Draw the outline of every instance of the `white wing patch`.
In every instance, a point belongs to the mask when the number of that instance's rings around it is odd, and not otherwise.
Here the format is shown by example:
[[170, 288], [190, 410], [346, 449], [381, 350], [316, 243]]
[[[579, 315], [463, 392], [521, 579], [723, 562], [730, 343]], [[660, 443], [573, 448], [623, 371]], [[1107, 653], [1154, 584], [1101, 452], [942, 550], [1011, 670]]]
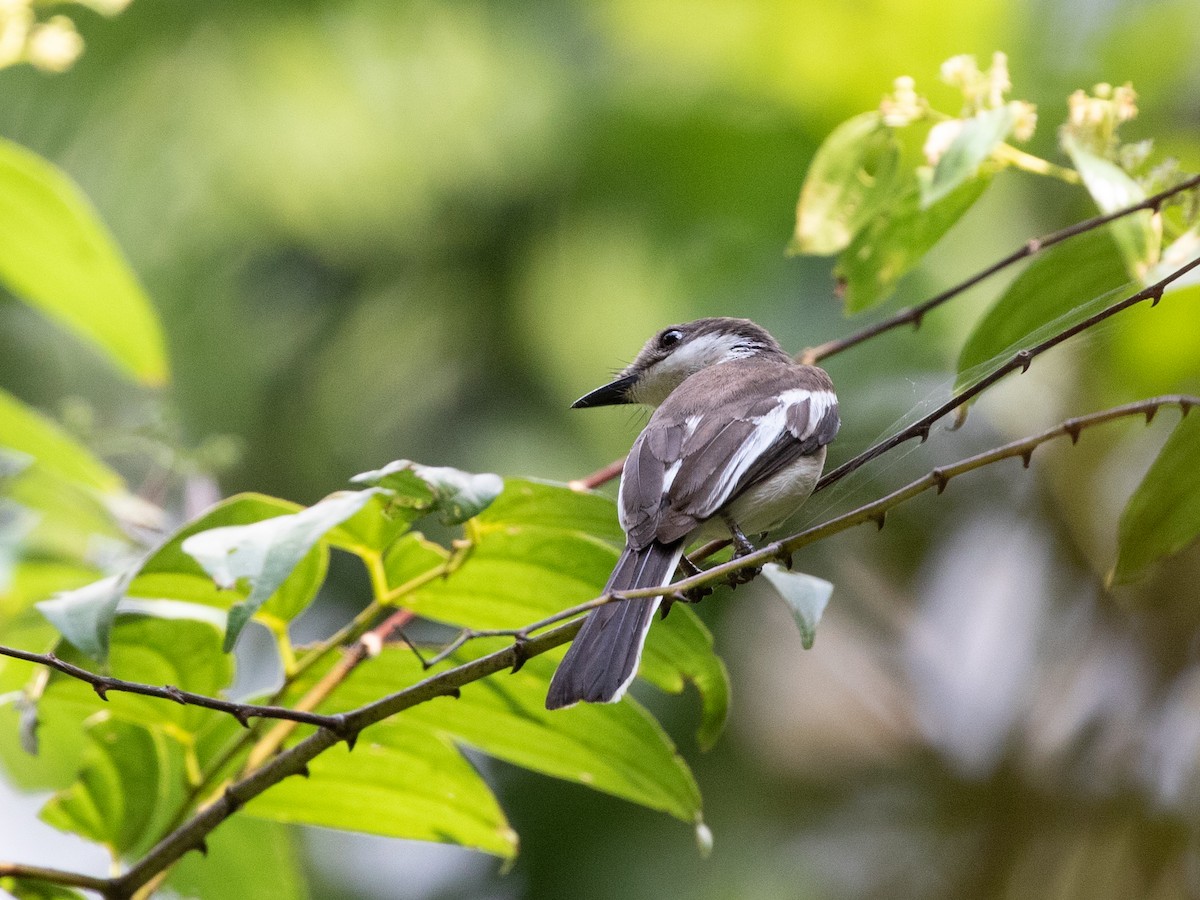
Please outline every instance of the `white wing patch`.
[[780, 436], [786, 427], [787, 404], [781, 402], [764, 415], [751, 419], [754, 428], [749, 437], [732, 455], [724, 467], [714, 473], [714, 483], [706, 501], [696, 512], [698, 518], [706, 518], [712, 515], [726, 503], [744, 474], [755, 462]]
[[[732, 455], [725, 466], [714, 474], [715, 483], [702, 507], [696, 510], [697, 517], [708, 518], [725, 505], [747, 471], [782, 435], [787, 428], [788, 412], [793, 406], [808, 401], [808, 416], [802, 433], [792, 435], [798, 440], [805, 440], [811, 437], [828, 410], [837, 404], [836, 396], [832, 392], [793, 389], [781, 393], [777, 404], [768, 413], [748, 420], [755, 426], [749, 437]], [[668, 476], [673, 480], [679, 466], [673, 466]]]
[[789, 408], [805, 401], [809, 404], [807, 422], [802, 432], [795, 435], [800, 441], [811, 437], [829, 409], [836, 407], [837, 403], [836, 395], [828, 391], [810, 391], [806, 389], [794, 389], [780, 393], [780, 401], [785, 412]]

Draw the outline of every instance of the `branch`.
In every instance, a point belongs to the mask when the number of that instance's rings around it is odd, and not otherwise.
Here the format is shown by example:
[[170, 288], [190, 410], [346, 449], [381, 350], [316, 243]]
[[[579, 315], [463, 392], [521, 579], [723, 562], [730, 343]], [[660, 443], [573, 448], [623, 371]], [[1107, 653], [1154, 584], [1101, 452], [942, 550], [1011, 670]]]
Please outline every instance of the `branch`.
[[[1183, 415], [1200, 404], [1200, 396], [1168, 395], [1137, 402], [1070, 419], [1055, 427], [937, 469], [889, 495], [822, 524], [772, 543], [757, 551], [662, 587], [626, 591], [597, 598], [513, 632], [476, 632], [452, 642], [455, 649], [473, 637], [515, 636], [513, 644], [467, 663], [451, 668], [355, 710], [333, 715], [307, 714], [306, 723], [318, 725], [319, 731], [264, 763], [262, 767], [226, 787], [221, 795], [165, 837], [122, 876], [105, 879], [56, 870], [5, 864], [0, 866], [0, 876], [11, 875], [82, 887], [99, 892], [107, 900], [128, 900], [192, 849], [203, 849], [206, 836], [250, 800], [291, 775], [307, 775], [307, 763], [344, 739], [352, 749], [361, 730], [415, 706], [443, 696], [458, 697], [459, 688], [506, 669], [518, 670], [524, 662], [572, 639], [582, 625], [582, 617], [532, 638], [528, 634], [564, 617], [610, 602], [682, 592], [712, 584], [735, 573], [778, 559], [788, 560], [796, 550], [870, 520], [882, 527], [887, 511], [932, 488], [940, 494], [954, 478], [1003, 459], [1020, 457], [1028, 467], [1035, 447], [1066, 435], [1075, 443], [1083, 431], [1103, 423], [1140, 415], [1149, 423], [1163, 406], [1179, 406]], [[38, 655], [1, 648], [8, 655], [62, 669]], [[93, 673], [73, 667], [67, 673], [92, 683]]]
[[873, 521], [882, 529], [887, 513], [893, 508], [932, 488], [940, 495], [953, 478], [1005, 459], [1020, 457], [1027, 468], [1035, 447], [1066, 435], [1075, 444], [1084, 430], [1111, 421], [1142, 415], [1149, 424], [1158, 410], [1166, 406], [1178, 406], [1184, 416], [1194, 407], [1200, 407], [1200, 396], [1184, 395], [1164, 395], [1073, 418], [1042, 432], [935, 469], [926, 475], [885, 496], [818, 525], [768, 544], [756, 551], [704, 570], [701, 574], [678, 580], [663, 588], [648, 588], [618, 592], [613, 599], [630, 599], [691, 590], [772, 561], [790, 562], [791, 555], [799, 549], [858, 525]]
[[973, 385], [955, 393], [940, 406], [914, 423], [864, 451], [823, 476], [816, 486], [815, 491], [822, 490], [896, 446], [914, 438], [927, 439], [933, 424], [995, 384], [1011, 372], [1019, 370], [1023, 373], [1037, 356], [1124, 310], [1147, 300], [1156, 305], [1160, 301], [1167, 286], [1200, 265], [1200, 256], [1158, 281], [1030, 347], [1017, 352], [1006, 362]]
[[[1158, 211], [1167, 199], [1200, 185], [1199, 173], [1134, 205], [1106, 214], [1087, 219], [1046, 235], [1030, 239], [1018, 249], [972, 276], [927, 300], [850, 335], [809, 348], [797, 355], [796, 360], [805, 364], [813, 364], [896, 328], [909, 324], [919, 327], [926, 314], [1002, 270], [1049, 247], [1127, 216], [1145, 210]], [[568, 483], [575, 490], [595, 489], [620, 475], [625, 461], [621, 458], [580, 479]]]
[[0, 645], [0, 655], [48, 667], [89, 684], [101, 699], [107, 701], [109, 692], [124, 692], [167, 699], [183, 705], [192, 705], [228, 713], [246, 727], [250, 718], [265, 718], [289, 720], [298, 723], [331, 727], [328, 718], [300, 710], [272, 705], [261, 705], [238, 703], [179, 689], [171, 685], [155, 686], [97, 674], [61, 659], [52, 652], [41, 654]]
[[845, 337], [833, 340], [805, 350], [798, 357], [800, 362], [811, 365], [893, 329], [909, 324], [918, 328], [927, 313], [1004, 269], [1045, 249], [1075, 236], [1098, 228], [1111, 222], [1143, 210], [1157, 211], [1166, 199], [1200, 185], [1200, 173], [1176, 185], [1135, 204], [1111, 213], [1091, 218], [1043, 236], [1031, 239], [1015, 251], [988, 267], [920, 304], [904, 309], [892, 316]]
[[307, 774], [307, 763], [342, 740], [352, 747], [359, 731], [409, 708], [442, 696], [457, 696], [460, 687], [505, 669], [519, 668], [526, 660], [567, 642], [576, 634], [582, 623], [576, 620], [526, 642], [518, 642], [488, 655], [440, 673], [359, 709], [333, 717], [340, 720], [350, 737], [345, 738], [325, 727], [274, 758], [252, 774], [227, 787], [219, 799], [197, 813], [185, 824], [167, 836], [123, 875], [106, 881], [99, 890], [107, 900], [129, 900], [133, 894], [190, 850], [203, 848], [205, 837], [246, 803], [289, 776]]
[[33, 880], [89, 890], [103, 892], [108, 886], [108, 879], [57, 869], [12, 863], [0, 863], [0, 879], [8, 877]]

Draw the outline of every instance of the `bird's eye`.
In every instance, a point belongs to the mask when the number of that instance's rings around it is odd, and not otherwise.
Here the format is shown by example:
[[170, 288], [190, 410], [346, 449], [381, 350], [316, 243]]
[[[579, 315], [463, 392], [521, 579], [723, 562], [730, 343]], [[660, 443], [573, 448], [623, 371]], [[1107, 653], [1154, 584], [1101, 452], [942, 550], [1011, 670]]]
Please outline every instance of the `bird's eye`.
[[677, 329], [670, 329], [663, 332], [660, 336], [658, 342], [659, 348], [664, 350], [672, 348], [678, 344], [683, 339], [683, 332]]

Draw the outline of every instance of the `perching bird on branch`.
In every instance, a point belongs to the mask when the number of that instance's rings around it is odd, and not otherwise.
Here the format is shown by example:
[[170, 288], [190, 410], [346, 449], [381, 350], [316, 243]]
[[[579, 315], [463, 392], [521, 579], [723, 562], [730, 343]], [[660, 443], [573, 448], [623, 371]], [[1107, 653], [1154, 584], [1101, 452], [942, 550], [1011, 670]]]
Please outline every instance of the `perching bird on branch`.
[[[828, 375], [820, 368], [797, 364], [765, 329], [746, 319], [719, 317], [670, 326], [654, 336], [616, 380], [581, 397], [573, 408], [636, 403], [657, 408], [634, 443], [623, 468], [618, 500], [620, 521], [627, 543], [605, 588], [605, 593], [669, 585], [686, 547], [696, 542], [732, 535], [739, 555], [753, 550], [744, 534], [766, 531], [784, 520], [807, 499], [820, 476], [828, 445], [839, 429], [838, 402]], [[591, 611], [552, 679], [546, 704], [552, 710], [580, 701], [615, 702], [621, 698], [636, 674], [646, 636], [660, 597], [610, 602]]]

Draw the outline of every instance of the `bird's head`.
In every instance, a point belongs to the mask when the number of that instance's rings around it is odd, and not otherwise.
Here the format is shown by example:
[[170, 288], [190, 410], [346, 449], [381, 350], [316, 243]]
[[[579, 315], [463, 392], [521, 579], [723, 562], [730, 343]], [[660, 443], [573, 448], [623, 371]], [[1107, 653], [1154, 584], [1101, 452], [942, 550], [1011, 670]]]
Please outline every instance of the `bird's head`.
[[791, 359], [767, 331], [750, 320], [725, 317], [710, 317], [664, 328], [648, 341], [633, 361], [611, 382], [586, 394], [572, 404], [572, 409], [639, 402], [656, 407], [690, 375], [707, 367], [729, 361], [754, 357], [775, 358], [785, 362]]

